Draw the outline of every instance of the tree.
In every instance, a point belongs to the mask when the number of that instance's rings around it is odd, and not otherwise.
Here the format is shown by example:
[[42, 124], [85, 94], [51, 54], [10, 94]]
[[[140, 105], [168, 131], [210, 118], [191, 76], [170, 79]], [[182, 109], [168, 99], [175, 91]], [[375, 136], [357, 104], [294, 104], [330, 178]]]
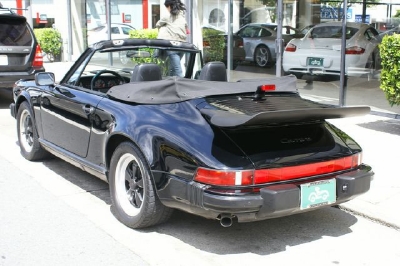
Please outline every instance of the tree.
[[[263, 3], [266, 7], [276, 7], [277, 3], [277, 0], [258, 0], [258, 1]], [[276, 8], [272, 9], [267, 9], [268, 14], [272, 22], [275, 22], [276, 18]]]

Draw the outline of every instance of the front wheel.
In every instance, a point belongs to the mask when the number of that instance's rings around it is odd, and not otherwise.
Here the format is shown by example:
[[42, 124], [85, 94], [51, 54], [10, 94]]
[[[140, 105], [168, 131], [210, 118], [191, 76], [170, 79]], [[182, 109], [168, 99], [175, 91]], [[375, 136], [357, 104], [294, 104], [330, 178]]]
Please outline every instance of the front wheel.
[[169, 219], [173, 210], [163, 205], [158, 198], [151, 178], [151, 173], [144, 157], [137, 147], [133, 143], [127, 142], [123, 142], [116, 149], [112, 157], [110, 165], [110, 173], [109, 180], [112, 205], [112, 212], [117, 219], [128, 227], [135, 228], [140, 228], [147, 227], [164, 222]]
[[32, 161], [43, 159], [49, 155], [47, 151], [43, 149], [43, 148], [40, 144], [38, 139], [38, 135], [31, 111], [27, 102], [22, 102], [18, 110], [17, 117], [17, 128], [18, 140], [22, 156], [26, 159]]
[[254, 58], [254, 60], [257, 66], [262, 67], [266, 67], [270, 65], [271, 63], [271, 54], [267, 46], [260, 46], [255, 49]]

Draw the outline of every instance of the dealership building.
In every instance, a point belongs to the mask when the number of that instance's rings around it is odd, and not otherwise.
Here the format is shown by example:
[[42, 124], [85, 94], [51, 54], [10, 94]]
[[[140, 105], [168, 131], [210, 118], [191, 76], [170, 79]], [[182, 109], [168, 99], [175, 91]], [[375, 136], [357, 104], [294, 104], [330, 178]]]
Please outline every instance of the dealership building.
[[[91, 29], [107, 24], [107, 22], [128, 24], [137, 29], [148, 28], [154, 28], [159, 18], [167, 12], [163, 4], [165, 0], [18, 0], [2, 0], [2, 4], [6, 7], [18, 8], [17, 12], [29, 18], [34, 28], [55, 27], [61, 32], [63, 39], [63, 61], [74, 61], [88, 45], [87, 36]], [[242, 26], [251, 22], [258, 22], [277, 23], [277, 1], [272, 0], [183, 0], [187, 8], [186, 14], [188, 23], [191, 30], [188, 39], [202, 49], [202, 27], [211, 27], [227, 32], [235, 32]], [[340, 20], [343, 12], [339, 2], [332, 1], [326, 2], [319, 0], [282, 0], [282, 24], [291, 26], [299, 29], [322, 22]], [[346, 15], [347, 21], [356, 21], [374, 24], [379, 31], [383, 31], [397, 23], [392, 21], [391, 17], [395, 15], [400, 6], [400, 0], [383, 0], [384, 2], [363, 1], [359, 1], [348, 5]]]
[[[231, 36], [243, 26], [253, 22], [266, 23], [275, 23], [278, 29], [275, 49], [278, 51], [276, 63], [262, 68], [253, 62], [243, 61], [235, 65], [232, 59], [234, 55], [232, 45], [233, 38], [228, 38], [227, 69], [228, 80], [233, 81], [243, 78], [275, 77], [283, 75], [282, 58], [284, 41], [280, 42], [279, 26], [288, 26], [298, 29], [306, 28], [323, 22], [338, 21], [359, 22], [368, 24], [375, 28], [379, 35], [386, 31], [400, 33], [400, 11], [400, 0], [357, 0], [353, 1], [317, 0], [182, 0], [187, 9], [186, 16], [190, 32], [187, 37], [188, 41], [196, 45], [199, 49], [203, 50], [203, 33], [206, 28], [217, 29]], [[164, 5], [164, 0], [0, 0], [4, 7], [16, 8], [16, 12], [27, 17], [29, 23], [35, 28], [48, 28], [53, 27], [61, 32], [63, 45], [61, 60], [67, 62], [74, 62], [88, 46], [88, 36], [99, 28], [107, 28], [116, 24], [122, 24], [139, 29], [153, 29], [161, 16], [169, 14]], [[342, 69], [340, 76], [313, 76], [307, 75], [299, 77], [298, 88], [303, 96], [309, 95], [314, 100], [340, 105], [365, 104], [381, 109], [390, 110], [398, 117], [400, 113], [400, 106], [389, 106], [384, 94], [380, 88], [380, 70], [373, 69], [373, 74], [355, 78], [345, 76]], [[348, 3], [344, 8], [342, 2]], [[366, 65], [364, 70], [369, 70]], [[312, 82], [316, 80], [321, 82]]]

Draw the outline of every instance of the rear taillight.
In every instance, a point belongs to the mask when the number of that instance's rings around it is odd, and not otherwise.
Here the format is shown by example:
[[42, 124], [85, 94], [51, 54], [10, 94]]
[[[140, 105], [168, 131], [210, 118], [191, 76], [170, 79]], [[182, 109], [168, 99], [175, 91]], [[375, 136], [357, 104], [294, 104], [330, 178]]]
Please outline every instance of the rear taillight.
[[198, 182], [212, 185], [225, 186], [232, 186], [249, 185], [253, 185], [253, 175], [254, 171], [252, 170], [237, 171], [217, 170], [201, 168], [198, 168], [194, 180]]
[[269, 169], [249, 170], [238, 171], [218, 170], [199, 168], [198, 169], [195, 175], [194, 180], [201, 183], [220, 186], [244, 186], [256, 184], [263, 184], [273, 182], [282, 181], [327, 174], [350, 169], [358, 167], [361, 163], [361, 153], [338, 159], [310, 164]]
[[295, 45], [291, 43], [290, 43], [286, 45], [285, 50], [287, 52], [295, 52], [297, 48], [296, 45]]
[[346, 48], [345, 53], [346, 54], [350, 54], [354, 55], [363, 54], [365, 51], [365, 49], [361, 47], [357, 46], [354, 46]]
[[210, 42], [209, 41], [205, 41], [204, 39], [203, 43], [203, 47], [206, 48], [210, 48]]
[[39, 45], [36, 46], [35, 56], [33, 62], [33, 67], [42, 67], [43, 65], [43, 56], [42, 51]]
[[236, 40], [236, 46], [242, 48], [243, 48], [244, 45], [243, 40]]

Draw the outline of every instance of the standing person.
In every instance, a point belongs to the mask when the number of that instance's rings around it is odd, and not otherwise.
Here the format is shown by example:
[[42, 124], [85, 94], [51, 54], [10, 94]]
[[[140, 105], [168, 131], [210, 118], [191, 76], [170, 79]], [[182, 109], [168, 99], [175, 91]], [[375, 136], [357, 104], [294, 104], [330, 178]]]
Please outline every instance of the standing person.
[[[184, 4], [179, 0], [166, 0], [164, 4], [170, 14], [167, 16], [160, 19], [156, 24], [156, 26], [159, 30], [157, 39], [165, 39], [169, 40], [186, 42], [187, 23], [185, 19], [185, 14], [186, 8]], [[170, 76], [176, 76], [183, 77], [180, 60], [181, 60], [182, 54], [174, 51], [166, 51], [169, 58], [169, 72]]]

